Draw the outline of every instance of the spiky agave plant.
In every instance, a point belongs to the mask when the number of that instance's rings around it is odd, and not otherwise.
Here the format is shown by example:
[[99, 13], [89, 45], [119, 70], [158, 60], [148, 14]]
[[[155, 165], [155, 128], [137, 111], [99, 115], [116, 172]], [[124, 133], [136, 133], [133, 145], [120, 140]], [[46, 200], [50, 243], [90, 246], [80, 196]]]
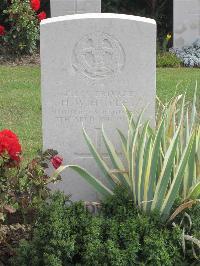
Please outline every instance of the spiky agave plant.
[[[190, 138], [191, 132], [194, 132], [194, 140], [191, 153], [190, 154], [183, 177], [183, 181], [180, 188], [180, 196], [185, 200], [189, 198], [195, 198], [199, 192], [200, 172], [200, 127], [198, 114], [196, 108], [196, 96], [197, 86], [196, 84], [195, 94], [194, 94], [192, 106], [184, 102], [184, 106], [182, 107], [184, 110], [184, 116], [181, 121], [181, 105], [182, 101], [185, 96], [181, 95], [173, 98], [168, 104], [164, 105], [159, 101], [158, 113], [164, 114], [164, 126], [165, 128], [163, 136], [163, 146], [162, 144], [163, 153], [165, 153], [168, 147], [170, 142], [173, 137], [178, 126], [180, 123], [180, 129], [176, 155], [174, 161], [172, 173], [172, 178], [173, 180], [175, 169], [177, 166], [177, 161], [179, 161], [180, 157]], [[160, 119], [158, 116], [158, 122]]]
[[[135, 122], [132, 113], [125, 107], [128, 120], [128, 132], [127, 137], [120, 131], [118, 130], [126, 163], [124, 164], [102, 127], [102, 136], [112, 165], [111, 169], [98, 152], [84, 129], [83, 134], [89, 149], [104, 177], [109, 185], [106, 185], [84, 169], [76, 165], [67, 165], [84, 178], [94, 189], [104, 196], [112, 195], [117, 184], [126, 187], [134, 204], [138, 206], [146, 212], [157, 210], [160, 214], [163, 220], [166, 220], [170, 214], [173, 205], [176, 198], [180, 192], [185, 191], [186, 195], [191, 198], [198, 197], [200, 193], [200, 182], [197, 182], [198, 176], [194, 177], [194, 168], [199, 167], [199, 163], [198, 159], [195, 164], [190, 161], [199, 154], [199, 127], [194, 127], [192, 122], [195, 115], [192, 115], [192, 121], [185, 128], [183, 125], [188, 116], [188, 108], [185, 113], [185, 96], [181, 96], [176, 98], [168, 105], [164, 107], [164, 111], [158, 122], [157, 128], [153, 129], [149, 126], [149, 122], [142, 124], [142, 112]], [[176, 107], [177, 103], [182, 98], [181, 107]], [[193, 100], [193, 109], [195, 104]], [[183, 143], [183, 134], [185, 137]], [[184, 180], [189, 178], [189, 181]]]

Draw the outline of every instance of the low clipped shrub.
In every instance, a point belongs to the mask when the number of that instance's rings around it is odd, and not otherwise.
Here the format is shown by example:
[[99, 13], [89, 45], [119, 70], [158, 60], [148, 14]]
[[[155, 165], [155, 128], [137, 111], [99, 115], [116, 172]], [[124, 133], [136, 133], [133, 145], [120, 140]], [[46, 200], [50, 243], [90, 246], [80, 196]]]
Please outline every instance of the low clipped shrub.
[[168, 67], [173, 68], [177, 68], [181, 66], [181, 60], [175, 55], [171, 53], [167, 52], [165, 53], [159, 53], [157, 56], [156, 61], [157, 67], [163, 68]]
[[200, 204], [198, 205], [196, 205], [193, 209], [192, 208], [189, 212], [191, 219], [193, 223], [193, 225], [191, 229], [192, 235], [196, 237], [198, 239], [200, 239]]
[[170, 51], [173, 55], [174, 54], [180, 59], [184, 66], [189, 67], [200, 67], [200, 39], [198, 39], [190, 46], [186, 46], [181, 49], [177, 48], [174, 48], [170, 49]]
[[101, 209], [97, 215], [93, 215], [87, 210], [82, 202], [78, 202], [72, 203], [69, 198], [58, 192], [54, 193], [49, 201], [43, 204], [40, 210], [31, 241], [22, 241], [17, 251], [17, 256], [13, 258], [12, 265], [18, 265], [23, 266], [28, 265], [32, 266], [45, 265], [51, 266], [72, 265], [158, 265], [190, 265], [195, 262], [194, 257], [184, 257], [182, 249], [182, 230], [178, 225], [174, 227], [170, 225], [168, 226], [162, 223], [156, 213], [148, 216], [135, 207], [129, 205], [132, 204], [127, 196], [127, 190], [117, 187], [115, 195], [105, 200], [102, 204]]
[[40, 211], [35, 227], [33, 238], [31, 242], [23, 241], [18, 251], [18, 257], [13, 259], [13, 265], [18, 265], [22, 266], [29, 265], [49, 265], [47, 266], [69, 265], [74, 262], [80, 262], [80, 255], [83, 251], [84, 245], [84, 238], [87, 234], [87, 229], [91, 228], [92, 217], [85, 209], [84, 205], [81, 203], [72, 203], [69, 198], [60, 193], [55, 193], [49, 202], [44, 203]]

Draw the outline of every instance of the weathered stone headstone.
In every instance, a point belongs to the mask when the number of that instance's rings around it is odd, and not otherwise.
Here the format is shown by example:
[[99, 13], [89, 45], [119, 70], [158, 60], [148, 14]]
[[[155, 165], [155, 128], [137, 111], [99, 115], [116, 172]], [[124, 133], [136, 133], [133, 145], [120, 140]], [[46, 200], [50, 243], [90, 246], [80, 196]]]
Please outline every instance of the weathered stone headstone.
[[183, 46], [190, 45], [198, 38], [200, 38], [200, 0], [174, 0], [174, 47], [177, 48], [182, 48]]
[[[127, 122], [122, 105], [123, 103], [137, 114], [146, 106], [145, 116], [149, 119], [155, 120], [155, 101], [156, 93], [155, 88], [156, 66], [156, 25], [154, 20], [132, 16], [112, 14], [83, 14], [47, 19], [41, 23], [41, 59], [43, 126], [43, 139], [44, 149], [49, 148], [56, 149], [64, 158], [64, 164], [79, 164], [101, 179], [101, 174], [97, 169], [85, 143], [82, 132], [83, 125], [102, 155], [106, 158], [106, 152], [102, 140], [100, 132], [103, 123], [105, 130], [116, 146], [120, 154], [120, 142], [115, 128], [119, 128], [126, 133]], [[74, 199], [94, 200], [98, 197], [83, 179], [69, 169], [64, 173], [62, 182], [57, 184], [57, 188], [63, 190], [67, 193], [72, 193]]]
[[68, 15], [76, 14], [89, 13], [101, 13], [101, 0], [50, 0], [51, 13], [51, 17], [54, 17]]

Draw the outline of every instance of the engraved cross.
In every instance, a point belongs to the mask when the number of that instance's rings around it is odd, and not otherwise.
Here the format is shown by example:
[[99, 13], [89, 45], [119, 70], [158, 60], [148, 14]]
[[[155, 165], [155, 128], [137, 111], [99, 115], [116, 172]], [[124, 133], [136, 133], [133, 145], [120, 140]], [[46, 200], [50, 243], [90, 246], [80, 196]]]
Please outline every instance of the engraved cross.
[[[103, 152], [103, 146], [102, 137], [101, 128], [95, 128], [95, 149], [96, 147], [98, 152], [101, 156], [106, 157], [107, 154]], [[92, 156], [90, 152], [86, 152], [82, 153], [79, 152], [74, 154], [80, 158], [92, 158]]]

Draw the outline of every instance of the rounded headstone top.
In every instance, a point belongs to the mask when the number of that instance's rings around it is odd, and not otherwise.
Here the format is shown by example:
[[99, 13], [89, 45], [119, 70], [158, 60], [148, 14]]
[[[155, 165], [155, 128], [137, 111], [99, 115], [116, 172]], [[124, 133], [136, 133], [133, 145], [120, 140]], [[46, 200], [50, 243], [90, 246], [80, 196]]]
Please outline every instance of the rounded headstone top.
[[156, 25], [156, 21], [153, 19], [137, 16], [121, 14], [107, 13], [86, 13], [84, 14], [78, 14], [62, 16], [50, 18], [43, 20], [42, 19], [41, 25], [48, 24], [54, 22], [59, 22], [75, 20], [79, 20], [84, 19], [82, 20], [89, 19], [115, 19], [128, 20], [138, 22], [148, 23]]

